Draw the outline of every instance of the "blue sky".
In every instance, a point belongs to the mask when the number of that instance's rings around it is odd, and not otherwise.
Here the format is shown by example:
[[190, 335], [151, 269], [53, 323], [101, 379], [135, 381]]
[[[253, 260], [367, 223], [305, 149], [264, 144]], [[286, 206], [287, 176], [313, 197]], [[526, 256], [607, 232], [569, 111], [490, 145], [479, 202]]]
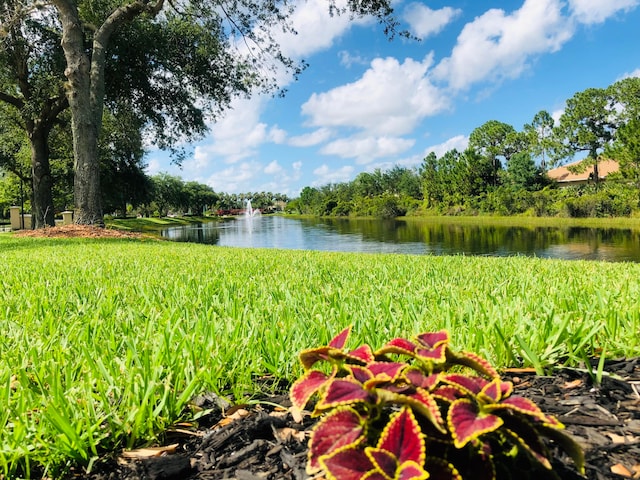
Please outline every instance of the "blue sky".
[[210, 185], [216, 192], [237, 193], [268, 191], [296, 197], [303, 188], [353, 180], [360, 172], [397, 166], [417, 167], [431, 150], [440, 155], [451, 148], [465, 149], [471, 131], [489, 120], [500, 120], [519, 130], [542, 109], [558, 118], [568, 98], [589, 87], [605, 87], [626, 76], [640, 76], [640, 0], [596, 0], [418, 1], [406, 0], [394, 2], [395, 13], [407, 29], [423, 40], [419, 42], [399, 38], [389, 41], [372, 19], [351, 21], [346, 17], [328, 17], [326, 0], [300, 1], [293, 19], [298, 36], [279, 36], [284, 53], [311, 64], [295, 83], [283, 73], [280, 82], [289, 90], [285, 98], [260, 96], [234, 101], [233, 108], [214, 124], [206, 138], [190, 146], [191, 154], [178, 169], [164, 153], [151, 150], [146, 158], [150, 175], [161, 171]]

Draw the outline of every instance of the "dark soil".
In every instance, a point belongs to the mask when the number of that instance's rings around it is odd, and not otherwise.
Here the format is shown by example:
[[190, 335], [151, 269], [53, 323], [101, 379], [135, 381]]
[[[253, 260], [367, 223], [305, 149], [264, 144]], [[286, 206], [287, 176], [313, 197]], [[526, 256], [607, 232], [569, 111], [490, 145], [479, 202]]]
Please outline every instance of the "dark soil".
[[[296, 421], [286, 407], [290, 404], [286, 395], [267, 399], [267, 403], [238, 406], [225, 409], [220, 400], [211, 395], [199, 398], [197, 404], [213, 412], [201, 418], [199, 426], [182, 424], [166, 434], [165, 447], [121, 453], [120, 457], [105, 459], [96, 466], [94, 473], [74, 476], [96, 480], [191, 480], [238, 479], [300, 480], [311, 478], [305, 472], [308, 436], [314, 421], [306, 414]], [[640, 358], [630, 360], [608, 361], [605, 367], [606, 374], [600, 386], [595, 386], [588, 372], [575, 369], [558, 369], [553, 376], [538, 376], [528, 369], [509, 369], [503, 373], [503, 379], [514, 382], [516, 394], [532, 399], [547, 413], [555, 415], [566, 426], [566, 430], [583, 446], [586, 457], [586, 477], [593, 480], [640, 478]], [[554, 469], [561, 479], [580, 479], [570, 459], [552, 449]], [[325, 479], [321, 474], [314, 479]]]

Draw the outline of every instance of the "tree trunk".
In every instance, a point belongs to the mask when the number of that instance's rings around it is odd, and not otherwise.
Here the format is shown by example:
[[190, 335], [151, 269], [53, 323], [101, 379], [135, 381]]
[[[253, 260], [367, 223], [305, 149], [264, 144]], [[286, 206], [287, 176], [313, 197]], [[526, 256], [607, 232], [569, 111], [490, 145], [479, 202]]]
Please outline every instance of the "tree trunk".
[[101, 197], [99, 163], [97, 144], [101, 128], [104, 99], [105, 82], [104, 73], [106, 49], [111, 36], [118, 27], [144, 12], [153, 16], [157, 15], [163, 7], [164, 0], [155, 0], [155, 4], [144, 0], [134, 0], [130, 3], [116, 8], [93, 34], [93, 41], [89, 54], [84, 43], [84, 37], [76, 0], [51, 0], [58, 11], [63, 30], [62, 43], [66, 64], [65, 74], [69, 82], [67, 93], [72, 116], [72, 132], [74, 147], [74, 193], [76, 212], [75, 221], [79, 224], [84, 224], [104, 226], [104, 221]]
[[[74, 161], [74, 182], [75, 222], [81, 224], [104, 226], [100, 187], [99, 166], [97, 151], [98, 134], [101, 126], [102, 98], [97, 99], [92, 93], [91, 59], [85, 49], [83, 32], [76, 4], [73, 0], [54, 0], [63, 29], [62, 46], [65, 54], [66, 64], [65, 74], [68, 80], [67, 93], [72, 119], [72, 130]], [[103, 77], [96, 80], [104, 82]]]
[[29, 134], [31, 147], [32, 181], [32, 211], [34, 222], [33, 222], [36, 229], [55, 225], [52, 189], [53, 184], [51, 175], [48, 151], [47, 138], [47, 132], [37, 128]]

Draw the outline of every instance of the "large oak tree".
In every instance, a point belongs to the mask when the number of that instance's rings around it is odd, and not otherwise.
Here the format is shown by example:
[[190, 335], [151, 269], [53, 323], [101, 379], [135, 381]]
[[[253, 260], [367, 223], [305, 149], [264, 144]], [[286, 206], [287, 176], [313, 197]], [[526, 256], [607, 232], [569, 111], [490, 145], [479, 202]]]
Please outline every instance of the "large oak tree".
[[[164, 123], [169, 129], [156, 128], [156, 132], [177, 131], [186, 135], [204, 131], [207, 113], [214, 117], [226, 109], [235, 95], [249, 95], [257, 89], [273, 90], [277, 88], [274, 69], [283, 67], [295, 73], [302, 67], [283, 55], [270, 32], [275, 28], [290, 30], [289, 19], [293, 11], [292, 3], [274, 0], [255, 2], [250, 0], [170, 2], [163, 0], [100, 1], [94, 0], [50, 0], [62, 27], [62, 47], [66, 58], [67, 96], [71, 110], [75, 165], [75, 183], [76, 223], [103, 225], [97, 145], [106, 93], [115, 83], [105, 75], [110, 49], [116, 41], [140, 52], [140, 65], [128, 65], [132, 82], [168, 93], [181, 100], [181, 104], [175, 103], [176, 111], [172, 111], [147, 92], [138, 97], [129, 97], [156, 127]], [[393, 34], [396, 25], [389, 0], [348, 0], [344, 7], [330, 0], [326, 6], [335, 13], [348, 12], [355, 15], [374, 15], [383, 23], [387, 32]], [[235, 46], [239, 43], [248, 47], [244, 54]], [[176, 137], [160, 136], [170, 144]], [[148, 43], [158, 39], [162, 49]], [[147, 74], [146, 78], [137, 74], [136, 67]], [[186, 118], [181, 118], [178, 112], [187, 112]]]

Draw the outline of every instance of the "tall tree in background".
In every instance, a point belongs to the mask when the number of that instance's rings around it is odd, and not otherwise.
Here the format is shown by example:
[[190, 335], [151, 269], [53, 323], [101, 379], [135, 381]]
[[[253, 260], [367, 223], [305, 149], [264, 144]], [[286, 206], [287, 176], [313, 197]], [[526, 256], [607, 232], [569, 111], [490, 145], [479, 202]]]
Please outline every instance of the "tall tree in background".
[[0, 101], [7, 107], [2, 123], [12, 122], [26, 132], [31, 152], [30, 173], [14, 172], [31, 186], [33, 220], [36, 228], [54, 224], [54, 209], [52, 191], [53, 183], [49, 158], [48, 138], [59, 116], [68, 106], [64, 88], [64, 59], [60, 45], [60, 37], [56, 30], [54, 22], [33, 5], [28, 10], [22, 11], [24, 4], [9, 0], [0, 4]]
[[567, 100], [564, 112], [560, 118], [559, 123], [554, 129], [553, 135], [556, 141], [554, 147], [554, 159], [572, 158], [576, 152], [587, 152], [588, 158], [577, 168], [587, 168], [593, 165], [593, 180], [597, 187], [599, 179], [598, 164], [600, 155], [613, 139], [617, 124], [611, 94], [605, 89], [590, 88], [575, 94], [572, 98]]
[[531, 124], [524, 125], [524, 132], [527, 137], [531, 152], [536, 157], [541, 158], [540, 165], [542, 170], [546, 172], [548, 165], [548, 152], [552, 149], [553, 141], [552, 133], [555, 121], [547, 111], [543, 110], [535, 115]]
[[[103, 225], [103, 215], [99, 192], [100, 178], [97, 157], [97, 140], [100, 132], [105, 96], [105, 67], [110, 46], [116, 37], [126, 33], [126, 26], [138, 22], [142, 29], [164, 29], [171, 25], [183, 28], [170, 46], [180, 63], [172, 65], [154, 62], [153, 56], [146, 52], [145, 64], [154, 65], [156, 77], [163, 85], [181, 93], [188, 101], [194, 122], [188, 131], [205, 129], [204, 113], [218, 114], [227, 108], [232, 98], [239, 94], [249, 95], [257, 88], [274, 90], [276, 86], [275, 76], [268, 66], [276, 60], [278, 64], [295, 73], [301, 68], [283, 55], [270, 33], [275, 26], [280, 30], [291, 30], [288, 20], [293, 10], [289, 3], [276, 1], [258, 2], [247, 0], [224, 3], [196, 0], [181, 4], [156, 0], [107, 1], [87, 0], [51, 0], [63, 29], [62, 45], [66, 60], [65, 74], [68, 80], [68, 97], [71, 110], [75, 164], [75, 192], [78, 223]], [[384, 23], [385, 29], [392, 33], [396, 25], [389, 2], [385, 0], [367, 0], [362, 2], [349, 1], [344, 9], [339, 9], [333, 1], [328, 2], [328, 8], [335, 12], [342, 10], [358, 15], [375, 15]], [[240, 38], [249, 48], [249, 55], [241, 55], [233, 45]], [[134, 49], [144, 50], [131, 39], [122, 37]]]
[[515, 129], [511, 125], [495, 120], [490, 120], [473, 130], [469, 138], [469, 147], [478, 153], [488, 158], [493, 166], [493, 185], [497, 184], [497, 173], [501, 165], [499, 157], [503, 157], [507, 163], [509, 158], [520, 149], [520, 140]]

